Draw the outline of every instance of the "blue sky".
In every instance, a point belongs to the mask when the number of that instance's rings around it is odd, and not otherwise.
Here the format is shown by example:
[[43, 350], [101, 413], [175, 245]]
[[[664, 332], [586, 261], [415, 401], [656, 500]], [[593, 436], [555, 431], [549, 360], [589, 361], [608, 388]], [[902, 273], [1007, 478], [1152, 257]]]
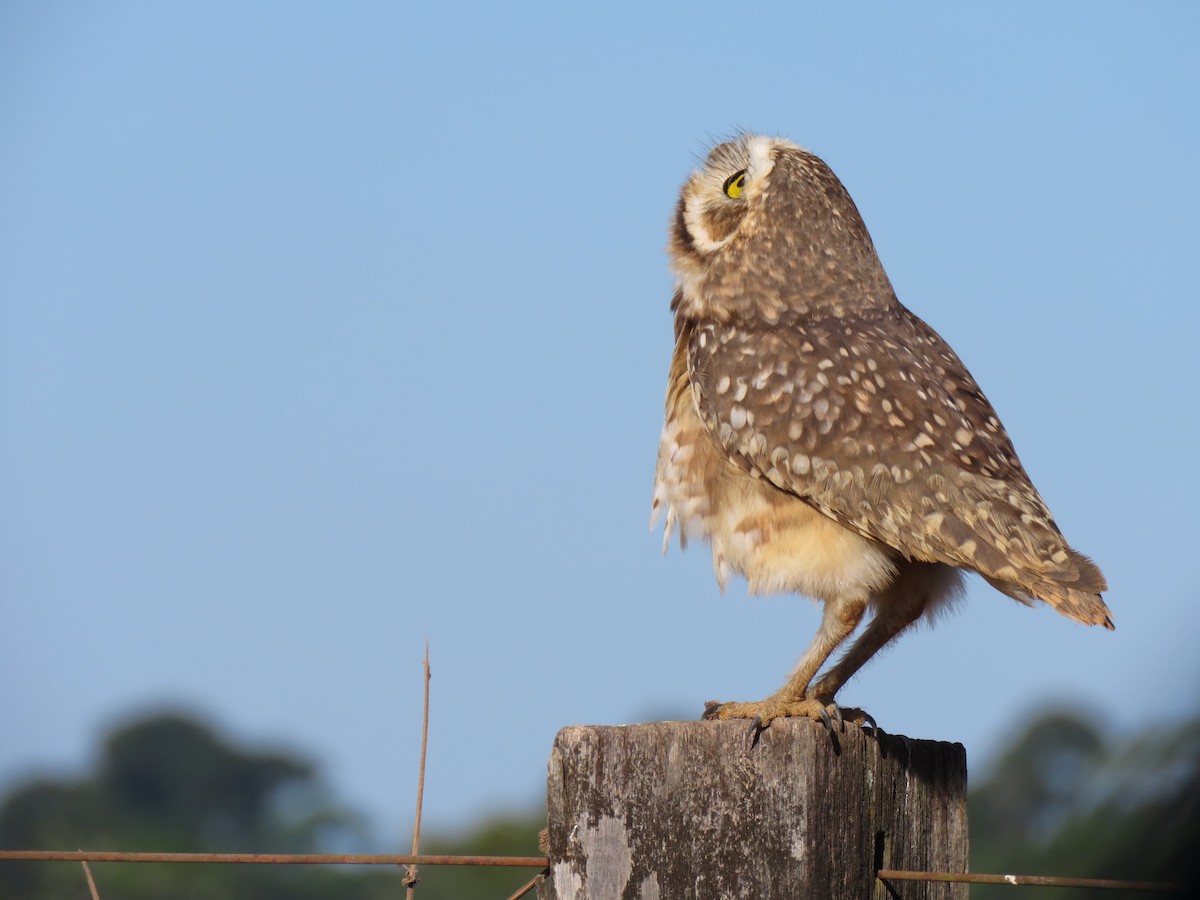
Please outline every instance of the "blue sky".
[[430, 640], [434, 678], [426, 810], [431, 825], [460, 826], [485, 810], [537, 802], [553, 734], [562, 725], [697, 716], [707, 699], [758, 699], [776, 688], [815, 630], [820, 610], [806, 599], [718, 594], [705, 547], [663, 557], [646, 524], [671, 337], [664, 235], [678, 188], [710, 140], [742, 128], [784, 135], [822, 154], [850, 188], [901, 299], [948, 338], [985, 389], [1067, 537], [1107, 572], [1115, 634], [1016, 605], [976, 579], [957, 614], [905, 638], [842, 691], [890, 731], [965, 743], [975, 772], [1023, 719], [1067, 701], [1127, 729], [1192, 713], [1200, 686], [1200, 594], [1196, 581], [1197, 305], [1200, 8], [1188, 3], [854, 4], [852, 12], [793, 2], [765, 9], [704, 4], [67, 3], [0, 7], [0, 685], [0, 786], [35, 772], [80, 772], [102, 728], [163, 704], [197, 709], [244, 739], [303, 747], [318, 755], [332, 784], [398, 841], [408, 828], [416, 775], [424, 640]]

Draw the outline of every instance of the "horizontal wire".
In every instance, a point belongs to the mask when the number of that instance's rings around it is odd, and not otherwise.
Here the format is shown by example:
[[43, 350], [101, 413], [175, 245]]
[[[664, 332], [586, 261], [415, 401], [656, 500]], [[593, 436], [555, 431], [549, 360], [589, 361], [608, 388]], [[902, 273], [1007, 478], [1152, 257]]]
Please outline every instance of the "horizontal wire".
[[1132, 881], [1088, 878], [1000, 874], [927, 872], [881, 869], [876, 872], [876, 877], [882, 880], [1025, 885], [1135, 890], [1169, 892], [1183, 892], [1183, 886], [1164, 882]]
[[350, 865], [446, 865], [545, 868], [550, 864], [546, 857], [368, 854], [283, 854], [205, 853], [120, 852], [110, 851], [46, 851], [0, 850], [0, 860], [166, 863], [287, 864], [311, 865], [315, 864]]
[[[285, 854], [74, 851], [0, 850], [0, 860], [101, 862], [316, 865], [440, 865], [520, 867], [546, 869], [551, 862], [545, 857], [369, 854]], [[953, 873], [880, 869], [875, 874], [881, 880], [1078, 887], [1166, 892], [1182, 892], [1184, 887], [1173, 883], [1052, 876], [970, 873]]]

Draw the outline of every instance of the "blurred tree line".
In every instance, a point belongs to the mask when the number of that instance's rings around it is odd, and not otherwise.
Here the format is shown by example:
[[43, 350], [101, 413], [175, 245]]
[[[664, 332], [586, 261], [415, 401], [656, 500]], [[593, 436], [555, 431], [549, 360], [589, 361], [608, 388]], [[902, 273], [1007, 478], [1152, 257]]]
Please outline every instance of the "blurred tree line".
[[[39, 779], [14, 788], [0, 806], [0, 849], [25, 849], [280, 853], [363, 853], [377, 850], [361, 816], [341, 806], [323, 787], [313, 764], [293, 756], [235, 747], [199, 720], [176, 714], [157, 714], [118, 729], [106, 738], [96, 771], [81, 780]], [[147, 900], [169, 897], [202, 900], [344, 898], [392, 900], [404, 897], [403, 867], [95, 863], [90, 865], [102, 899]], [[537, 832], [545, 826], [544, 813], [491, 821], [458, 838], [423, 837], [422, 853], [538, 856]], [[4, 900], [91, 900], [81, 865], [72, 862], [0, 862], [0, 897]], [[421, 867], [417, 896], [425, 900], [457, 898], [506, 898], [537, 872], [507, 868]], [[398, 846], [385, 852], [406, 853], [412, 848]]]
[[[971, 871], [1136, 880], [1168, 881], [1200, 886], [1200, 716], [1169, 727], [1156, 727], [1120, 740], [1098, 728], [1097, 721], [1076, 711], [1049, 712], [1029, 724], [986, 770], [986, 777], [972, 788], [968, 799]], [[1108, 890], [1021, 887], [1038, 900], [1109, 900], [1126, 894]], [[1013, 898], [1011, 886], [973, 886], [972, 900]]]
[[[365, 852], [374, 845], [361, 816], [341, 806], [323, 787], [313, 764], [295, 756], [236, 747], [201, 721], [177, 714], [158, 714], [119, 728], [107, 737], [95, 771], [79, 781], [45, 778], [14, 787], [0, 806], [0, 847], [7, 849], [69, 849], [218, 852]], [[970, 792], [971, 870], [1189, 882], [1192, 858], [1200, 848], [1200, 718], [1119, 740], [1076, 711], [1045, 714], [1017, 735]], [[101, 897], [139, 900], [162, 897], [207, 898], [398, 898], [403, 891], [400, 868], [105, 863], [92, 865]], [[541, 812], [495, 819], [459, 837], [428, 838], [422, 852], [481, 855], [537, 855], [537, 833], [545, 824]], [[70, 863], [0, 862], [0, 898], [41, 900], [90, 897], [81, 867]], [[520, 869], [422, 867], [418, 898], [504, 898], [535, 873]], [[1113, 892], [1023, 888], [1038, 899], [1109, 900]], [[972, 898], [1013, 897], [1011, 887], [974, 886]]]

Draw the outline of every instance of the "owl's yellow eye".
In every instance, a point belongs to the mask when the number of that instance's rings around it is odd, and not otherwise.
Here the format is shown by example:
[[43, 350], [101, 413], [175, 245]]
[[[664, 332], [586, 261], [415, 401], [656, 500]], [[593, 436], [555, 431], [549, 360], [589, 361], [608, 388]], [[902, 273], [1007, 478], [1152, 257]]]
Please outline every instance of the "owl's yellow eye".
[[728, 178], [725, 182], [723, 188], [725, 194], [732, 199], [736, 199], [740, 198], [744, 186], [746, 170], [740, 170]]

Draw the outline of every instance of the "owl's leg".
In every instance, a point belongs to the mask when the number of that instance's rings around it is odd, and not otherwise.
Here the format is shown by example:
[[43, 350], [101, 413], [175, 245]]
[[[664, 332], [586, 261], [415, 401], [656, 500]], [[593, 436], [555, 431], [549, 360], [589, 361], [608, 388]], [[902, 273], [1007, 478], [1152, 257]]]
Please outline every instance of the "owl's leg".
[[[807, 697], [831, 705], [838, 690], [873, 656], [917, 620], [930, 604], [953, 598], [961, 588], [961, 573], [949, 567], [938, 564], [910, 562], [901, 567], [895, 580], [875, 601], [876, 611], [872, 621], [836, 664], [808, 690]], [[861, 709], [841, 709], [844, 717], [858, 724], [870, 719]]]
[[825, 604], [820, 628], [784, 686], [763, 701], [709, 704], [704, 715], [706, 719], [748, 718], [757, 720], [763, 728], [773, 719], [781, 717], [802, 716], [828, 722], [830, 702], [809, 697], [809, 683], [834, 651], [857, 627], [865, 612], [866, 602], [863, 598], [840, 598]]

